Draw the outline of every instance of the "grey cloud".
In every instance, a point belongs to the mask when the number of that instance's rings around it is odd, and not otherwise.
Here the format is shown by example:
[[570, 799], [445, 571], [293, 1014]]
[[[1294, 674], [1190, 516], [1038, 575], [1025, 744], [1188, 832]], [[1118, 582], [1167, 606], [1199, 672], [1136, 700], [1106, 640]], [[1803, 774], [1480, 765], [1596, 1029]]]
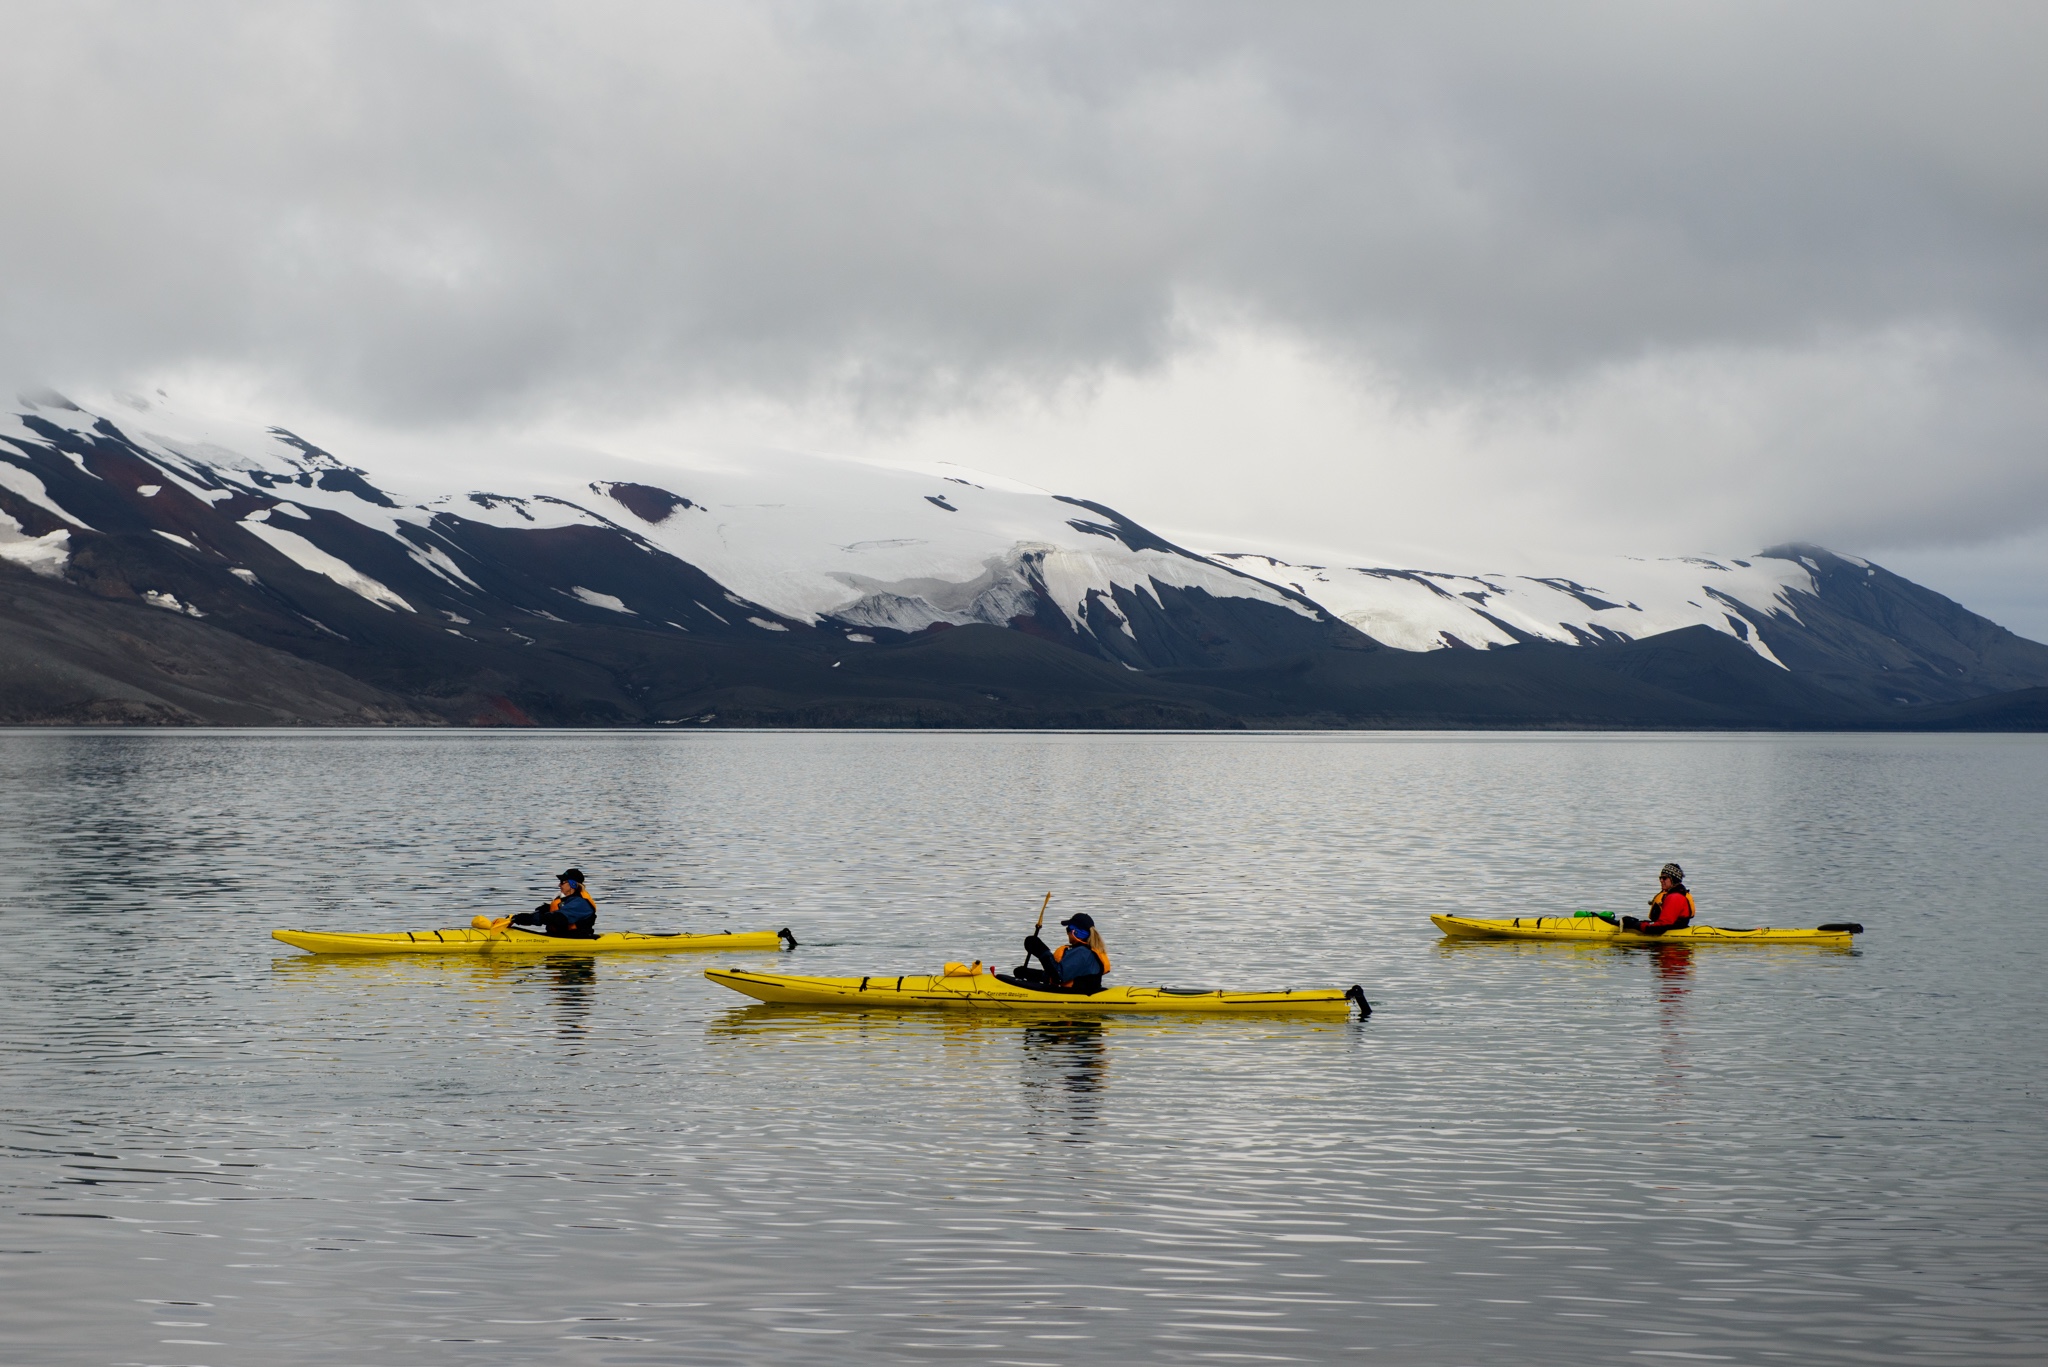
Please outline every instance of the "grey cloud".
[[2048, 121], [2048, 19], [2031, 7], [1624, 5], [1469, 7], [1080, 6], [136, 6], [17, 10], [3, 73], [9, 126], [4, 290], [9, 368], [139, 367], [196, 355], [281, 366], [329, 397], [401, 415], [450, 415], [542, 394], [643, 397], [732, 384], [787, 392], [828, 385], [885, 402], [944, 398], [994, 379], [1046, 384], [1099, 365], [1143, 366], [1171, 350], [1176, 306], [1196, 295], [1314, 334], [1424, 381], [1557, 373], [1657, 348], [1782, 343], [1822, 331], [1956, 320], [2031, 346], [2048, 315], [2048, 172], [2030, 141]]

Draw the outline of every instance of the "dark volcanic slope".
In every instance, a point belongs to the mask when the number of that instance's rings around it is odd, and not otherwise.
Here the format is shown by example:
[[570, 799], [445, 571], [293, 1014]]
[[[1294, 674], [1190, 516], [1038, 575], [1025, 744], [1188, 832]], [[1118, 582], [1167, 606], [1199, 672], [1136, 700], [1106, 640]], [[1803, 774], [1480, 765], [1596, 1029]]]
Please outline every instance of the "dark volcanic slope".
[[1697, 727], [1828, 727], [1867, 724], [1869, 710], [1788, 675], [1722, 633], [1698, 626], [1646, 640], [1591, 648], [1536, 643], [1488, 651], [1324, 652], [1249, 671], [1163, 671], [1161, 677], [1227, 691], [1244, 699], [1239, 713], [1269, 724], [1375, 727], [1556, 727], [1621, 728]]
[[438, 724], [441, 718], [337, 670], [259, 645], [205, 623], [154, 608], [105, 601], [0, 564], [0, 725], [89, 724], [351, 725]]
[[1896, 723], [1900, 729], [1951, 731], [2020, 732], [2048, 731], [2048, 687], [2037, 687], [1914, 710]]
[[1892, 707], [1951, 701], [2048, 684], [2048, 646], [2020, 637], [1942, 595], [1877, 566], [1850, 560], [1813, 545], [1792, 545], [1767, 550], [1766, 556], [1802, 561], [1813, 571], [1817, 595], [1796, 594], [1800, 609], [1796, 623], [1743, 609], [1761, 638], [1794, 674], [1805, 676], [1851, 698]]
[[1542, 646], [1531, 648], [1532, 655], [1555, 656], [1561, 650], [1574, 662], [1600, 669], [1751, 724], [1763, 726], [1835, 726], [1855, 724], [1878, 709], [1843, 697], [1818, 681], [1772, 666], [1733, 638], [1701, 625], [1634, 641], [1592, 648]]
[[1733, 639], [1704, 627], [1593, 649], [1541, 644], [1486, 651], [1319, 650], [1255, 669], [1138, 671], [1017, 631], [978, 624], [859, 647], [821, 637], [768, 645], [563, 623], [537, 622], [532, 645], [488, 649], [492, 664], [469, 660], [458, 679], [409, 694], [376, 686], [171, 611], [97, 597], [0, 565], [0, 724], [511, 724], [741, 726], [1079, 727], [1898, 728], [2035, 731], [2048, 725], [2048, 688], [1914, 710], [1858, 704], [1768, 664]]
[[898, 643], [841, 649], [809, 658], [800, 666], [787, 661], [742, 679], [706, 680], [703, 687], [659, 700], [663, 714], [739, 725], [1207, 728], [1237, 726], [1244, 699], [1204, 687], [1170, 683], [1016, 631], [978, 624], [922, 634]]

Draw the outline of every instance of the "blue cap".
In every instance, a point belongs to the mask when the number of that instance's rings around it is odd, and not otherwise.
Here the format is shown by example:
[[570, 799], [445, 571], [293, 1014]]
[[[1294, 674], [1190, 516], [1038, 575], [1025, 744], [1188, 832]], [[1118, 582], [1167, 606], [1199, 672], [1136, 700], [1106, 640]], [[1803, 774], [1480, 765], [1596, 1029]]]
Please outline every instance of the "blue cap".
[[1087, 937], [1088, 930], [1092, 928], [1094, 924], [1091, 916], [1086, 913], [1077, 913], [1075, 916], [1061, 922], [1062, 925], [1074, 930], [1083, 938]]

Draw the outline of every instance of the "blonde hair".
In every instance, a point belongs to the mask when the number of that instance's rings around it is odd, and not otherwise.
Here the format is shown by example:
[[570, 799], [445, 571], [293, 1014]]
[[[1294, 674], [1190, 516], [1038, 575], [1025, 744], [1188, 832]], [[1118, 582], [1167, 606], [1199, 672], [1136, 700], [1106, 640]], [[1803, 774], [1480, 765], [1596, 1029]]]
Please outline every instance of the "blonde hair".
[[[1110, 971], [1110, 958], [1102, 939], [1099, 927], [1090, 927], [1088, 937], [1084, 940], [1078, 942], [1091, 950], [1099, 960], [1105, 975]], [[1072, 933], [1072, 927], [1068, 927], [1070, 938]]]

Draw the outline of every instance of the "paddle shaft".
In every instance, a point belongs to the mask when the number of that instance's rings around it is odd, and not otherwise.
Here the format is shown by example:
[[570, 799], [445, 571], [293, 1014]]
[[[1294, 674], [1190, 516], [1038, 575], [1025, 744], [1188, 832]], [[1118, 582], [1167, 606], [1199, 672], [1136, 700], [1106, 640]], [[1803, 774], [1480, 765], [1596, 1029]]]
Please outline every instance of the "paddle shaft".
[[1033, 956], [1030, 946], [1032, 941], [1037, 941], [1042, 930], [1044, 918], [1052, 895], [1050, 890], [1045, 896], [1031, 936], [1026, 946], [1027, 951], [1026, 960], [1027, 966]]

